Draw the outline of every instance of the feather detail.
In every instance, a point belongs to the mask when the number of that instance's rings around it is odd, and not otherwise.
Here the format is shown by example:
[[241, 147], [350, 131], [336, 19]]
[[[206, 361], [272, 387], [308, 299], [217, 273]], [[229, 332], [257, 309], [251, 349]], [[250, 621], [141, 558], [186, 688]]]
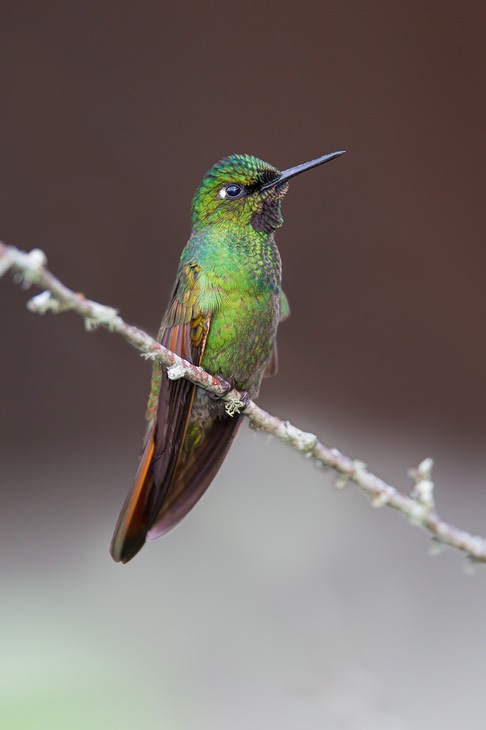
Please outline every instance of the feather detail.
[[[278, 371], [278, 351], [276, 338], [274, 339], [272, 349], [272, 354], [264, 372], [264, 377], [272, 377], [276, 375]], [[287, 297], [282, 290], [280, 293], [280, 313], [279, 322], [285, 321], [290, 315], [290, 309]]]
[[[206, 393], [185, 379], [173, 381], [169, 379], [165, 368], [154, 369], [153, 384], [147, 411], [150, 420], [146, 440], [133, 486], [122, 509], [112, 541], [111, 554], [115, 561], [128, 562], [141, 548], [147, 539], [155, 539], [179, 522], [196, 503], [210, 484], [221, 464], [238, 429], [240, 417], [228, 418], [216, 404], [211, 404]], [[199, 312], [197, 283], [200, 267], [190, 264], [181, 270], [159, 334], [160, 343], [197, 366], [201, 363], [211, 324], [211, 314]], [[192, 414], [197, 392], [197, 414], [208, 411], [200, 437], [195, 440], [193, 434], [188, 435], [188, 428], [197, 429], [196, 417]]]
[[140, 540], [145, 531], [145, 513], [147, 489], [147, 485], [151, 478], [149, 472], [154, 450], [153, 426], [147, 436], [132, 489], [128, 494], [119, 516], [115, 529], [110, 549], [111, 555], [116, 562], [126, 562], [138, 552], [144, 543], [144, 539]]
[[276, 339], [273, 344], [271, 357], [265, 369], [264, 373], [264, 377], [272, 377], [276, 375], [278, 371], [278, 352]]
[[200, 499], [210, 485], [228, 452], [241, 423], [241, 416], [237, 414], [233, 418], [216, 419], [203, 439], [200, 445], [193, 450], [186, 458], [182, 457], [174, 476], [174, 480], [154, 523], [147, 534], [147, 541], [154, 541], [165, 534], [181, 521]]

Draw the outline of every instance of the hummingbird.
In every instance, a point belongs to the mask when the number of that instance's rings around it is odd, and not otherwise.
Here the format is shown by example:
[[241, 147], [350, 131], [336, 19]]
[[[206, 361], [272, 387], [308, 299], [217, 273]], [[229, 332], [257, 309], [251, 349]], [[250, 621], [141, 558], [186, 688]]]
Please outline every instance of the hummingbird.
[[[229, 390], [233, 387], [242, 393], [245, 401], [258, 397], [262, 377], [276, 374], [277, 368], [276, 334], [279, 323], [289, 315], [288, 301], [281, 288], [282, 265], [274, 234], [283, 223], [281, 206], [291, 178], [342, 155], [344, 151], [337, 151], [283, 171], [249, 154], [234, 154], [219, 161], [207, 172], [195, 193], [192, 204], [192, 232], [180, 258], [176, 281], [157, 337], [160, 343], [180, 356], [221, 379]], [[226, 456], [241, 423], [241, 414], [228, 415], [223, 401], [185, 379], [170, 380], [165, 367], [156, 362], [153, 369], [151, 387], [146, 413], [147, 429], [135, 480], [122, 508], [111, 543], [111, 555], [115, 561], [125, 563], [132, 559], [147, 541], [155, 540], [168, 532], [188, 513], [208, 488]]]

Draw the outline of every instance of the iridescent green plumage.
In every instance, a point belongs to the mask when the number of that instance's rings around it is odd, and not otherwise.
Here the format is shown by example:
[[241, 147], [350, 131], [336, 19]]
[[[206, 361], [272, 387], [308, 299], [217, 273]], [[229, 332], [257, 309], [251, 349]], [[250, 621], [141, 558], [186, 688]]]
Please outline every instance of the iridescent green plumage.
[[[218, 163], [207, 173], [195, 194], [192, 211], [192, 234], [181, 256], [176, 283], [159, 335], [162, 344], [211, 373], [217, 373], [253, 398], [257, 397], [264, 373], [273, 374], [276, 369], [276, 334], [279, 320], [288, 315], [288, 303], [281, 291], [281, 260], [274, 238], [274, 230], [282, 225], [281, 202], [288, 188], [287, 179], [332, 157], [328, 156], [282, 173], [271, 165], [249, 155], [232, 155]], [[112, 554], [115, 560], [128, 562], [147, 540], [156, 539], [177, 524], [206, 490], [224, 458], [238, 428], [240, 417], [227, 415], [223, 403], [186, 380], [170, 381], [164, 368], [155, 364], [147, 412], [148, 430], [136, 480], [121, 512], [112, 543]]]

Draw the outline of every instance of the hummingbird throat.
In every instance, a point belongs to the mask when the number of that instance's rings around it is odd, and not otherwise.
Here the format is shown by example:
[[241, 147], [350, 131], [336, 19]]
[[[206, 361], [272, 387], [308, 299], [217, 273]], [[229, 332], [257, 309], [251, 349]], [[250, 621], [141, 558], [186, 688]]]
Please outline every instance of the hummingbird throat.
[[262, 204], [253, 214], [250, 220], [250, 224], [256, 232], [270, 233], [283, 225], [283, 219], [281, 211], [281, 206], [282, 200], [288, 189], [288, 185], [284, 184], [267, 192], [263, 197]]

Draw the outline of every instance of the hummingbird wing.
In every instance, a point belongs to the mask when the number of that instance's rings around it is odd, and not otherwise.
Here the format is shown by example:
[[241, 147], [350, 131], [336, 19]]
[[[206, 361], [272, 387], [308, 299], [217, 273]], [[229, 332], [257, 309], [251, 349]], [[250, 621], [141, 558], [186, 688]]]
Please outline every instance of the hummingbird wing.
[[[219, 468], [236, 433], [239, 423], [239, 417], [215, 419], [201, 442], [186, 455], [183, 446], [195, 400], [196, 386], [183, 378], [173, 381], [168, 378], [166, 368], [156, 365], [148, 408], [149, 424], [142, 454], [133, 486], [126, 499], [118, 520], [111, 546], [111, 554], [115, 561], [128, 562], [141, 548], [147, 539], [156, 539], [180, 521], [194, 505], [210, 484]], [[210, 328], [212, 313], [202, 313], [197, 304], [199, 266], [190, 263], [181, 268], [159, 335], [162, 344], [194, 364], [200, 365]]]

